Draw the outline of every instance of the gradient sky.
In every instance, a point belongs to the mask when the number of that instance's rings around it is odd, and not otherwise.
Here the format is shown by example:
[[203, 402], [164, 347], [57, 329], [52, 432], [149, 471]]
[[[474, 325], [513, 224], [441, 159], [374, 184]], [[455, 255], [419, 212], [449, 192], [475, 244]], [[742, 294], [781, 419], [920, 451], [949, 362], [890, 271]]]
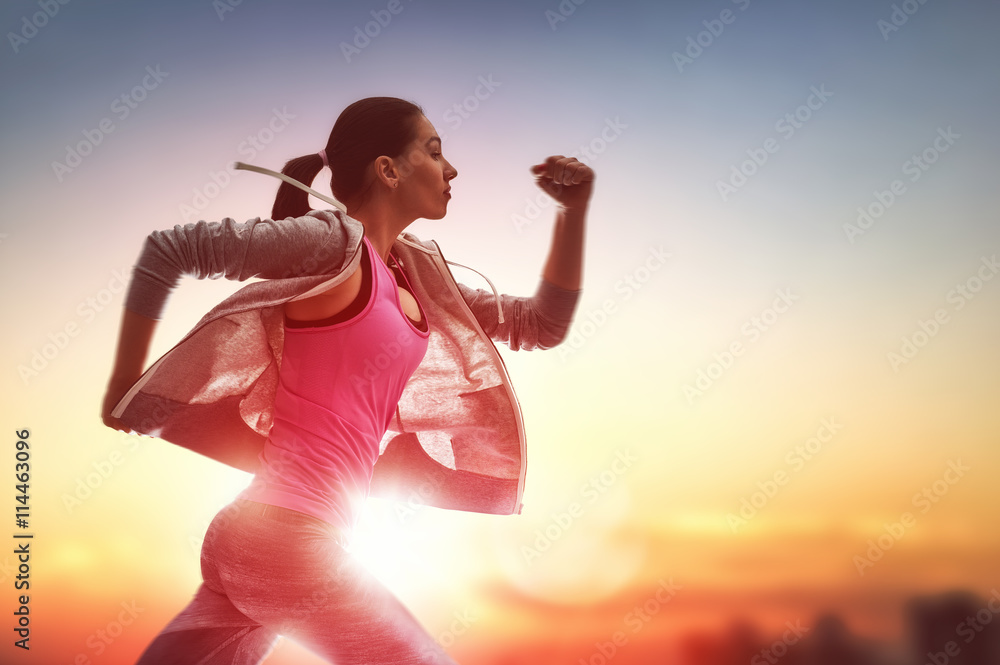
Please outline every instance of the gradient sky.
[[[69, 2], [35, 31], [25, 27], [46, 3], [4, 2], [1, 192], [9, 213], [0, 222], [4, 362], [0, 368], [7, 464], [13, 467], [13, 430], [30, 428], [32, 447], [32, 652], [0, 646], [3, 662], [68, 663], [81, 654], [96, 664], [129, 663], [190, 597], [200, 580], [197, 550], [209, 520], [250, 478], [157, 440], [126, 438], [102, 426], [97, 415], [112, 360], [126, 277], [147, 232], [191, 221], [267, 216], [276, 185], [266, 176], [225, 170], [236, 159], [279, 170], [286, 159], [321, 149], [341, 108], [364, 95], [394, 95], [418, 102], [444, 138], [444, 154], [459, 169], [447, 218], [414, 223], [412, 232], [439, 241], [447, 258], [475, 266], [507, 294], [531, 294], [547, 252], [553, 214], [527, 170], [550, 154], [575, 154], [588, 145], [597, 180], [588, 223], [583, 294], [569, 340], [554, 351], [518, 354], [502, 349], [522, 404], [530, 444], [524, 514], [507, 518], [425, 509], [401, 519], [394, 505], [372, 500], [359, 530], [359, 553], [437, 636], [446, 635], [457, 611], [478, 617], [462, 635], [442, 638], [461, 662], [506, 662], [500, 654], [541, 654], [574, 663], [628, 624], [630, 608], [653, 597], [662, 580], [680, 585], [668, 608], [637, 630], [617, 661], [625, 664], [692, 628], [716, 629], [742, 615], [768, 631], [834, 610], [857, 632], [892, 641], [903, 635], [901, 607], [913, 595], [965, 588], [985, 597], [1000, 585], [998, 398], [1000, 355], [1000, 227], [995, 205], [1000, 7], [983, 1], [926, 2], [893, 32], [891, 2], [586, 2], [556, 23], [560, 3], [401, 0], [402, 10], [348, 61], [343, 48], [387, 4], [244, 0], [223, 13], [210, 1]], [[153, 358], [170, 348], [208, 308], [240, 284], [185, 280], [172, 297], [154, 342]], [[914, 522], [862, 576], [856, 561], [908, 511]], [[524, 554], [575, 502], [580, 516], [536, 559]], [[99, 647], [93, 638], [133, 602], [144, 610], [113, 642]], [[15, 607], [11, 555], [0, 555], [0, 606]], [[52, 165], [87, 141], [96, 144], [69, 173]], [[268, 662], [311, 662], [292, 645], [283, 645]], [[733, 522], [745, 500], [759, 503], [744, 524]], [[80, 484], [110, 468], [88, 495]], [[481, 277], [461, 270], [459, 280], [485, 287]], [[873, 213], [862, 229], [858, 209]]]

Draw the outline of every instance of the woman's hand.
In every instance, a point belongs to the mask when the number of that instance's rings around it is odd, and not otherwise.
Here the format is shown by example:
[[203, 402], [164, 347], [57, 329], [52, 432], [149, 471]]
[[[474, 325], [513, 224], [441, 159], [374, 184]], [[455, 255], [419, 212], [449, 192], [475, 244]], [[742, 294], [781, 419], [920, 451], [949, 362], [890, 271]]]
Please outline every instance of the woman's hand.
[[592, 190], [595, 174], [591, 168], [574, 158], [556, 155], [548, 157], [544, 163], [532, 166], [531, 170], [536, 178], [536, 184], [550, 195], [566, 210], [586, 210]]

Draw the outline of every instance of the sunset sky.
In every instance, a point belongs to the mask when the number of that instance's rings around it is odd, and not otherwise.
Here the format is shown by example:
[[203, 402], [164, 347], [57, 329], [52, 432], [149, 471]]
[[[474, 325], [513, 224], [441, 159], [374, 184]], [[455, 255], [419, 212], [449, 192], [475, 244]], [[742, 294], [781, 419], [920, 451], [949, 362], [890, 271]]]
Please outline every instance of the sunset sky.
[[[985, 599], [1000, 587], [1000, 408], [1000, 222], [996, 211], [999, 6], [980, 2], [670, 2], [299, 1], [57, 2], [15, 0], [3, 4], [2, 194], [8, 213], [0, 223], [4, 362], [0, 370], [8, 484], [14, 475], [16, 430], [31, 431], [31, 651], [12, 647], [17, 575], [15, 499], [7, 485], [7, 554], [0, 554], [2, 663], [126, 665], [190, 599], [201, 579], [197, 552], [209, 521], [251, 478], [157, 439], [127, 437], [102, 426], [98, 413], [111, 365], [128, 275], [148, 232], [192, 221], [267, 217], [277, 185], [268, 177], [227, 168], [236, 159], [277, 170], [287, 159], [320, 150], [343, 107], [367, 95], [394, 95], [418, 102], [443, 138], [443, 153], [459, 171], [447, 217], [414, 222], [411, 232], [438, 241], [447, 258], [473, 266], [507, 294], [532, 294], [550, 242], [554, 207], [534, 185], [528, 167], [554, 154], [577, 155], [598, 173], [587, 225], [583, 291], [568, 341], [548, 352], [515, 353], [501, 347], [525, 416], [529, 455], [523, 515], [491, 516], [370, 501], [357, 533], [357, 552], [460, 663], [586, 662], [618, 632], [628, 637], [614, 658], [622, 665], [669, 657], [681, 636], [748, 621], [769, 641], [790, 621], [812, 626], [822, 613], [835, 612], [858, 634], [895, 644], [905, 637], [904, 606], [910, 597], [964, 588]], [[150, 362], [170, 348], [210, 307], [241, 284], [186, 279], [173, 294], [156, 334]], [[292, 643], [282, 643], [267, 663], [320, 663]], [[485, 289], [481, 276], [456, 268], [460, 281]]]

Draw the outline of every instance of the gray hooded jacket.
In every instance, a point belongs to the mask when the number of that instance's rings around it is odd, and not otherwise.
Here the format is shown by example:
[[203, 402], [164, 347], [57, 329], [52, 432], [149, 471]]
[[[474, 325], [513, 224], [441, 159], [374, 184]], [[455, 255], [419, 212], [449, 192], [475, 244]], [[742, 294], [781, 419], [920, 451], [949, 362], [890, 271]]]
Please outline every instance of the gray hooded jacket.
[[[151, 366], [121, 400], [112, 413], [136, 431], [163, 439], [253, 473], [272, 421], [273, 398], [281, 365], [284, 302], [313, 295], [345, 280], [359, 264], [364, 226], [340, 210], [314, 210], [301, 217], [278, 220], [256, 218], [240, 224], [230, 218], [211, 223], [203, 221], [150, 234], [134, 269], [125, 307], [156, 320], [181, 275], [242, 280], [257, 278], [208, 312], [181, 341]], [[563, 341], [581, 291], [568, 291], [542, 279], [533, 297], [515, 297], [457, 284], [437, 244], [403, 232], [392, 246], [427, 316], [430, 333], [427, 354], [406, 385], [373, 471], [371, 495], [406, 500], [417, 497], [421, 503], [444, 508], [498, 514], [520, 513], [526, 466], [524, 425], [516, 395], [494, 342], [502, 342], [514, 350], [548, 349]]]

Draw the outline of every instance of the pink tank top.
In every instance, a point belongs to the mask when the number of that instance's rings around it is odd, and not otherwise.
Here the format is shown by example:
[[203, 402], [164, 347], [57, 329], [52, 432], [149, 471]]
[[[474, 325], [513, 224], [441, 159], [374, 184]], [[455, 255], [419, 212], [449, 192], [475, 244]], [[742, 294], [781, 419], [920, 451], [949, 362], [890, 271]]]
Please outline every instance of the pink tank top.
[[[371, 295], [361, 311], [347, 321], [313, 327], [285, 327], [279, 382], [275, 397], [273, 424], [261, 454], [261, 468], [240, 498], [300, 511], [334, 525], [348, 536], [353, 530], [362, 505], [368, 495], [373, 467], [378, 457], [380, 444], [408, 379], [424, 357], [430, 329], [422, 306], [419, 325], [407, 318], [400, 304], [395, 276], [365, 237], [361, 269], [369, 268], [371, 279]], [[413, 293], [404, 275], [407, 290]]]

